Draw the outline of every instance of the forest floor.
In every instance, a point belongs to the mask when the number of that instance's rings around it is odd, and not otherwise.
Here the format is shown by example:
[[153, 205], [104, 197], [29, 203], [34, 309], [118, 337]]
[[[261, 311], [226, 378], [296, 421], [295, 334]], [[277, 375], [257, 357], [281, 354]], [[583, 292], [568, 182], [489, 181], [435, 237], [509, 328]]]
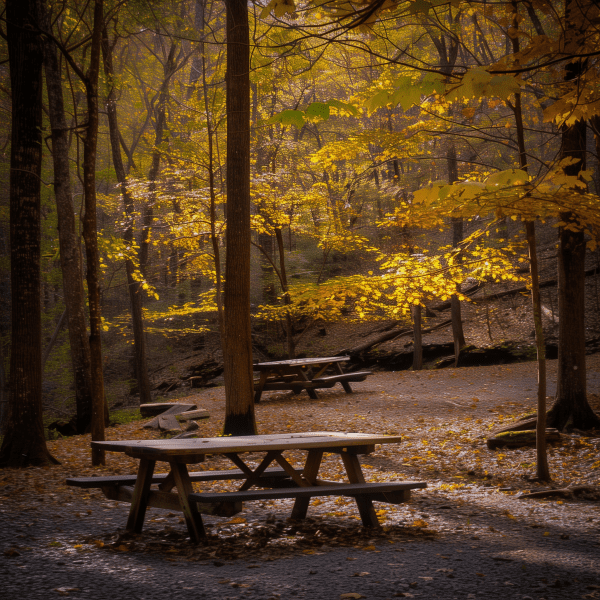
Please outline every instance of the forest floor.
[[[127, 505], [106, 500], [99, 491], [70, 488], [63, 483], [68, 476], [135, 473], [135, 460], [108, 453], [106, 467], [90, 467], [89, 436], [76, 436], [49, 442], [50, 450], [62, 463], [56, 467], [0, 471], [0, 581], [10, 600], [26, 590], [34, 599], [51, 585], [62, 595], [85, 593], [86, 598], [115, 598], [103, 585], [94, 590], [76, 574], [82, 569], [91, 578], [101, 575], [133, 598], [153, 598], [175, 593], [176, 598], [285, 598], [334, 599], [347, 592], [374, 599], [419, 596], [426, 598], [593, 598], [600, 597], [600, 504], [594, 491], [600, 484], [600, 432], [572, 432], [548, 450], [554, 488], [584, 483], [593, 491], [586, 497], [527, 499], [522, 494], [548, 487], [530, 480], [535, 473], [535, 449], [489, 450], [484, 442], [491, 431], [535, 410], [536, 362], [415, 372], [379, 372], [354, 385], [355, 393], [348, 395], [338, 386], [320, 392], [318, 401], [290, 393], [266, 392], [255, 410], [259, 433], [327, 430], [401, 434], [403, 444], [379, 447], [362, 461], [367, 480], [426, 480], [428, 489], [414, 492], [412, 501], [399, 505], [376, 505], [383, 532], [375, 535], [362, 529], [353, 500], [340, 498], [313, 499], [307, 520], [301, 525], [287, 522], [292, 501], [252, 502], [235, 518], [205, 517], [210, 543], [192, 548], [180, 515], [151, 509], [144, 533], [137, 537], [123, 534]], [[210, 411], [210, 420], [199, 423], [201, 436], [216, 436], [223, 429], [224, 389], [216, 387], [187, 391], [187, 397]], [[593, 407], [600, 412], [600, 354], [588, 355], [588, 386]], [[109, 440], [159, 436], [142, 428], [143, 420], [107, 429]], [[323, 474], [328, 480], [342, 477], [342, 467], [332, 456], [325, 461]], [[549, 396], [555, 391], [556, 361], [549, 361]], [[205, 566], [201, 580], [190, 577], [185, 565]], [[210, 468], [230, 468], [226, 460], [212, 458]], [[291, 461], [301, 465], [300, 452]], [[138, 579], [148, 568], [156, 571]]]

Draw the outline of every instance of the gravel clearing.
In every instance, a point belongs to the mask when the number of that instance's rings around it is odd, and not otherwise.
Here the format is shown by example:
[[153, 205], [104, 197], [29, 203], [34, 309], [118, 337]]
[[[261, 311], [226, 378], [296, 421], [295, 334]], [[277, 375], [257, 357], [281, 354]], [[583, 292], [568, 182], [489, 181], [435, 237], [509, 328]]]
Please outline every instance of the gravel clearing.
[[[64, 596], [89, 599], [220, 598], [335, 600], [341, 598], [389, 599], [399, 597], [453, 599], [496, 598], [522, 600], [600, 598], [600, 503], [582, 499], [520, 500], [519, 494], [542, 487], [528, 479], [534, 472], [535, 450], [488, 451], [484, 440], [492, 428], [530, 411], [535, 405], [535, 363], [438, 371], [379, 373], [356, 385], [356, 394], [347, 395], [336, 388], [322, 392], [318, 401], [288, 394], [267, 393], [257, 409], [259, 431], [333, 430], [402, 433], [403, 445], [379, 448], [362, 461], [368, 480], [424, 479], [430, 488], [413, 494], [412, 502], [398, 506], [376, 504], [385, 531], [379, 536], [361, 528], [353, 502], [335, 498], [313, 501], [306, 524], [289, 523], [290, 502], [251, 502], [236, 519], [204, 518], [211, 537], [208, 547], [191, 547], [180, 515], [151, 508], [143, 535], [130, 537], [122, 532], [129, 506], [104, 499], [102, 494], [64, 487], [65, 476], [90, 474], [87, 437], [52, 442], [51, 450], [63, 463], [60, 467], [0, 472], [0, 596], [7, 600], [49, 598]], [[574, 432], [550, 451], [550, 466], [556, 485], [578, 484], [598, 486], [600, 437]], [[223, 423], [223, 390], [201, 390], [196, 397], [211, 414], [210, 422], [201, 425], [204, 434], [213, 435]], [[590, 393], [600, 395], [600, 356], [588, 356]], [[140, 422], [108, 431], [112, 439], [136, 436]], [[134, 462], [117, 464], [109, 454], [105, 473], [132, 472]], [[553, 386], [555, 363], [550, 363], [550, 372]], [[334, 460], [329, 468], [335, 476], [337, 467]], [[227, 464], [215, 460], [214, 469]]]

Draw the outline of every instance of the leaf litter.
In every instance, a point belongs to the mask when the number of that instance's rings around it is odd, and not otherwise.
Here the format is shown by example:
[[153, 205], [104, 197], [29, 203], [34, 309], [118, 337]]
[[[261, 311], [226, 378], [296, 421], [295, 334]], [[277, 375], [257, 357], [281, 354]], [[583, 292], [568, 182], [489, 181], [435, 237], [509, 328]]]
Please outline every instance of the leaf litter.
[[[532, 481], [535, 470], [535, 448], [489, 451], [484, 443], [490, 432], [532, 412], [536, 405], [535, 391], [522, 381], [535, 376], [535, 362], [519, 364], [437, 371], [377, 373], [354, 386], [355, 394], [346, 395], [341, 389], [320, 390], [318, 401], [290, 393], [266, 393], [256, 408], [257, 429], [264, 434], [285, 431], [336, 431], [399, 434], [404, 438], [401, 445], [378, 446], [373, 454], [361, 458], [366, 481], [425, 480], [429, 489], [414, 492], [410, 502], [398, 505], [374, 503], [383, 530], [375, 532], [363, 528], [353, 499], [329, 497], [312, 499], [307, 520], [298, 523], [288, 519], [293, 500], [246, 503], [243, 515], [230, 518], [203, 517], [209, 535], [206, 544], [191, 546], [181, 514], [151, 509], [148, 513], [143, 534], [137, 535], [116, 529], [124, 524], [127, 505], [105, 499], [99, 490], [82, 490], [65, 485], [66, 477], [136, 473], [137, 461], [120, 453], [108, 453], [106, 467], [90, 467], [89, 434], [48, 442], [50, 450], [61, 462], [60, 466], [0, 472], [0, 499], [5, 508], [28, 509], [39, 507], [38, 519], [51, 518], [52, 511], [62, 511], [68, 518], [85, 519], [103, 510], [103, 516], [121, 506], [113, 520], [115, 531], [101, 536], [90, 525], [90, 533], [68, 547], [69, 552], [107, 551], [159, 553], [176, 559], [222, 561], [240, 557], [270, 560], [293, 553], [316, 554], [337, 546], [378, 553], [378, 545], [394, 543], [400, 552], [408, 542], [459, 534], [481, 539], [518, 533], [520, 528], [539, 528], [540, 536], [568, 539], [570, 535], [587, 533], [600, 527], [600, 494], [594, 493], [600, 482], [600, 432], [574, 432], [563, 436], [562, 443], [549, 448], [549, 460], [553, 483], [549, 486]], [[191, 398], [210, 411], [210, 420], [200, 423], [200, 436], [219, 436], [224, 420], [224, 393], [222, 387], [197, 391]], [[143, 420], [107, 429], [108, 439], [156, 439], [160, 434], [143, 429]], [[327, 454], [319, 476], [329, 480], [344, 480], [344, 469], [338, 457]], [[518, 499], [544, 489], [570, 489], [584, 485], [588, 495], [551, 494], [540, 499]], [[208, 459], [204, 468], [219, 470], [234, 467], [226, 458], [215, 456]], [[211, 484], [212, 489], [235, 490], [240, 482], [226, 481]], [[299, 451], [287, 455], [293, 466], [302, 467], [305, 455]], [[589, 369], [600, 373], [600, 356], [588, 357]], [[600, 396], [590, 393], [591, 405], [600, 412]], [[250, 465], [258, 466], [261, 455], [245, 455]], [[10, 547], [4, 556], [18, 556], [23, 547]], [[555, 361], [549, 361], [549, 373], [556, 373]], [[156, 470], [165, 472], [167, 465], [159, 463]], [[442, 401], [454, 397], [453, 405]]]

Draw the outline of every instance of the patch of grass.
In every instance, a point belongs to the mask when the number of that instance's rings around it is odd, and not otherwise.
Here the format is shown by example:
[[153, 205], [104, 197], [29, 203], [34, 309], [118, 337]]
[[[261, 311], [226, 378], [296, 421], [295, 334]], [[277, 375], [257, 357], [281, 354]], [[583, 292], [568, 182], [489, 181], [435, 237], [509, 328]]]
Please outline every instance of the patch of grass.
[[143, 419], [141, 414], [139, 408], [130, 408], [126, 409], [122, 409], [113, 411], [110, 414], [110, 426], [114, 426], [124, 424]]

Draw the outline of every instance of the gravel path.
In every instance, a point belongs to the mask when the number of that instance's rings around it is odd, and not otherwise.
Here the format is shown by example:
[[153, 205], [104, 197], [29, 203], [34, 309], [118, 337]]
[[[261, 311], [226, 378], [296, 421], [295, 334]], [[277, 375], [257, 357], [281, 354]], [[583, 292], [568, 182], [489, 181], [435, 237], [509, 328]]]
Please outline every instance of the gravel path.
[[18, 547], [20, 555], [0, 558], [0, 583], [4, 600], [43, 599], [67, 595], [88, 600], [151, 600], [156, 598], [273, 599], [304, 598], [312, 600], [335, 600], [343, 594], [354, 593], [373, 600], [401, 597], [452, 599], [482, 598], [547, 599], [596, 598], [600, 596], [600, 546], [597, 525], [595, 531], [573, 531], [568, 528], [546, 531], [508, 523], [499, 531], [482, 534], [476, 518], [472, 516], [473, 532], [442, 535], [433, 540], [408, 540], [392, 544], [376, 539], [373, 550], [350, 548], [322, 548], [316, 553], [271, 560], [189, 561], [161, 556], [74, 547], [91, 531], [108, 534], [114, 531], [114, 522], [125, 522], [125, 507], [109, 509], [113, 520], [108, 523], [97, 515], [79, 519], [65, 518], [64, 512], [78, 507], [70, 506], [42, 517], [40, 512], [0, 513], [0, 531], [3, 549]]
[[[183, 557], [166, 549], [162, 554], [114, 549], [117, 543], [100, 548], [100, 540], [115, 539], [117, 529], [125, 524], [128, 506], [71, 490], [58, 502], [45, 491], [23, 495], [23, 489], [6, 490], [0, 497], [0, 596], [3, 600], [40, 599], [68, 596], [90, 600], [206, 599], [281, 599], [336, 600], [341, 597], [380, 600], [402, 597], [429, 599], [484, 599], [547, 600], [600, 597], [600, 505], [578, 500], [546, 501], [519, 500], [514, 490], [475, 479], [462, 486], [450, 486], [442, 473], [427, 473], [422, 466], [420, 476], [427, 476], [431, 488], [414, 494], [412, 502], [391, 508], [388, 523], [409, 530], [415, 520], [427, 521], [423, 534], [386, 539], [359, 532], [354, 543], [341, 546], [332, 543], [291, 554], [271, 552], [242, 559]], [[299, 420], [310, 411], [322, 421], [320, 410], [335, 426], [351, 402], [357, 418], [370, 419], [372, 431], [382, 431], [390, 405], [399, 411], [407, 428], [426, 419], [435, 424], [465, 416], [496, 418], [488, 412], [510, 402], [518, 412], [534, 405], [535, 369], [531, 364], [437, 372], [379, 374], [358, 385], [355, 396], [327, 390], [316, 403], [273, 395], [257, 406], [258, 420], [266, 419], [268, 404], [286, 406], [286, 419]], [[146, 535], [168, 539], [170, 531], [184, 532], [179, 516], [151, 509]], [[251, 505], [242, 514], [257, 525], [277, 519], [284, 523], [290, 508], [284, 503]], [[377, 452], [365, 461], [370, 463], [370, 474], [385, 473], [396, 459], [401, 465], [402, 452], [396, 457]], [[218, 422], [222, 390], [206, 390], [201, 394], [213, 416]], [[600, 393], [600, 370], [597, 359], [590, 370], [590, 392]], [[206, 517], [209, 531], [225, 533], [239, 527]], [[344, 523], [355, 516], [351, 505], [346, 516], [333, 518]], [[479, 400], [475, 409], [463, 402], [476, 394]], [[319, 512], [332, 508], [325, 503]]]

